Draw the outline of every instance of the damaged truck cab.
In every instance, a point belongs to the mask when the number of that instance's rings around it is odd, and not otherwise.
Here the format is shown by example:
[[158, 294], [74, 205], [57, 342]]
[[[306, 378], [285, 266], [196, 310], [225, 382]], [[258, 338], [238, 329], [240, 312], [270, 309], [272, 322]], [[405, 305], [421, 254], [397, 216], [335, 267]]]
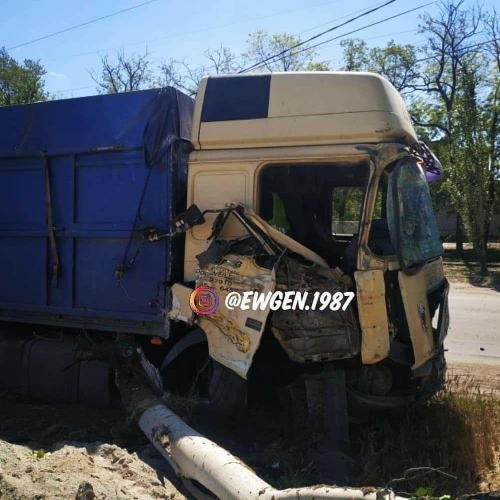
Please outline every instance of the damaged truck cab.
[[[447, 282], [443, 274], [442, 251], [427, 182], [440, 176], [440, 163], [416, 136], [402, 98], [386, 79], [369, 73], [304, 72], [207, 77], [202, 80], [195, 100], [171, 88], [0, 107], [0, 386], [49, 400], [74, 401], [101, 394], [100, 400], [112, 402], [111, 380], [116, 372], [139, 364], [158, 395], [166, 391], [198, 394], [201, 407], [225, 416], [269, 387], [293, 420], [303, 414], [328, 420], [332, 414], [356, 415], [368, 408], [395, 408], [432, 395], [441, 386], [445, 368], [442, 343], [448, 328]], [[300, 307], [288, 307], [284, 302], [252, 307], [232, 307], [227, 297], [248, 292], [285, 297], [302, 291]], [[191, 303], [209, 305], [211, 314], [194, 314]], [[203, 284], [211, 289], [209, 295], [191, 293]], [[60, 375], [74, 366], [74, 377]]]
[[[322, 383], [333, 374], [351, 408], [382, 408], [399, 406], [433, 395], [442, 384], [445, 368], [443, 343], [448, 327], [448, 284], [443, 274], [442, 248], [427, 183], [430, 176], [440, 174], [437, 159], [418, 140], [401, 96], [388, 81], [372, 73], [303, 73], [208, 77], [202, 80], [196, 99], [191, 137], [194, 148], [188, 160], [187, 206], [195, 205], [203, 214], [185, 234], [184, 282], [173, 285], [169, 320], [187, 322], [194, 335], [205, 334], [211, 358], [246, 380], [263, 359], [271, 379], [290, 385], [301, 379], [307, 399], [312, 385], [322, 379], [320, 392], [327, 394], [328, 382]], [[246, 291], [269, 292], [279, 291], [355, 293], [355, 297], [346, 308], [311, 308], [309, 300], [304, 310], [278, 308], [257, 310], [226, 307], [227, 294]], [[210, 315], [193, 315], [189, 306], [191, 291], [202, 284], [213, 288], [219, 296], [219, 308]]]

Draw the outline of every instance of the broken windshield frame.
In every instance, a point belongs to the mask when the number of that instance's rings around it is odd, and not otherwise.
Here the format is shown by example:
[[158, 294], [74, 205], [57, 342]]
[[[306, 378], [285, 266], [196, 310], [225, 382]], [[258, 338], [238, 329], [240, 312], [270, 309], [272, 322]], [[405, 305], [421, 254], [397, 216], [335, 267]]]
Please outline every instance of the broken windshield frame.
[[412, 156], [404, 156], [396, 165], [389, 176], [387, 195], [387, 210], [389, 230], [391, 241], [395, 248], [401, 267], [407, 274], [411, 274], [427, 262], [443, 255], [443, 248], [433, 210], [429, 187], [424, 173], [417, 158]]

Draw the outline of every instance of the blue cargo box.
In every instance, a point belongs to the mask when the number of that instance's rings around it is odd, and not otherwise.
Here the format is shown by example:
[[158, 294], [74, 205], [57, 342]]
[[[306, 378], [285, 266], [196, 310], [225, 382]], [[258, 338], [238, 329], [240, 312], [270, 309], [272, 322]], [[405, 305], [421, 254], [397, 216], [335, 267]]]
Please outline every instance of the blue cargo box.
[[168, 233], [172, 217], [186, 209], [186, 170], [193, 105], [193, 100], [173, 88], [167, 88], [112, 95], [105, 95], [0, 108], [0, 319], [5, 320], [165, 336], [165, 320], [161, 312], [168, 304], [170, 283], [182, 279], [183, 250], [182, 240], [167, 237], [144, 243], [143, 229], [152, 226], [158, 234]]

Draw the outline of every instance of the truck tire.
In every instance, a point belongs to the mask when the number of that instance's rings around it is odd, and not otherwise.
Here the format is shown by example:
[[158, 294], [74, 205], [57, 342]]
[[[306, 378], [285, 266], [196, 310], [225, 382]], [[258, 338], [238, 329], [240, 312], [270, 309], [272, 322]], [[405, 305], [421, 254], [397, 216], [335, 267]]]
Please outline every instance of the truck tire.
[[[173, 380], [177, 385], [182, 378], [196, 377], [195, 393], [201, 398], [200, 404], [196, 411], [200, 417], [222, 422], [226, 422], [241, 415], [246, 403], [247, 389], [247, 382], [230, 369], [209, 357], [208, 347], [205, 334], [200, 328], [192, 331], [179, 342], [163, 361], [162, 368], [162, 373], [167, 390], [176, 390], [168, 384]], [[181, 392], [188, 393], [193, 389], [191, 383], [185, 384]], [[196, 371], [203, 365], [201, 372]], [[200, 352], [200, 347], [206, 348]], [[193, 352], [198, 349], [197, 353]]]
[[247, 386], [247, 382], [233, 371], [214, 360], [211, 360], [211, 368], [212, 374], [210, 380], [208, 392], [210, 401], [209, 404], [210, 412], [218, 415], [223, 418], [224, 417], [231, 418], [239, 416], [243, 410], [246, 402]]

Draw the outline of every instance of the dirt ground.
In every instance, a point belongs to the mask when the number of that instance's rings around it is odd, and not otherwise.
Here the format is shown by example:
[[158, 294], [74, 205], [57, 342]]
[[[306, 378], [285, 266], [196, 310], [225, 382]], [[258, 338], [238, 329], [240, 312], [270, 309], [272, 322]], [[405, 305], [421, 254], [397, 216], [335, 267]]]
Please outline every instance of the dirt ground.
[[0, 500], [12, 500], [73, 499], [77, 500], [110, 499], [184, 499], [171, 469], [143, 435], [125, 430], [119, 410], [97, 410], [76, 406], [33, 404], [5, 395], [0, 395]]
[[[13, 500], [71, 499], [80, 500], [107, 499], [183, 499], [189, 497], [167, 463], [140, 432], [125, 425], [120, 409], [101, 410], [78, 406], [31, 403], [10, 395], [0, 394], [0, 500]], [[500, 366], [476, 365], [464, 363], [450, 363], [449, 376], [470, 379], [485, 393], [500, 393]], [[255, 460], [248, 462], [263, 476], [271, 481], [273, 462], [258, 464], [258, 450], [254, 449], [251, 454]], [[306, 462], [296, 482], [310, 482], [310, 478]], [[283, 456], [275, 451], [271, 455]]]
[[450, 376], [457, 376], [471, 379], [473, 383], [477, 384], [478, 388], [486, 394], [491, 394], [500, 395], [500, 365], [476, 364], [456, 362], [448, 362], [448, 372]]
[[5, 441], [0, 441], [0, 499], [74, 499], [78, 500], [105, 499], [169, 499], [186, 498], [169, 482], [164, 480], [151, 465], [147, 464], [144, 459], [151, 460], [152, 456], [146, 457], [150, 451], [146, 446], [140, 454], [132, 453], [115, 445], [99, 443], [83, 443], [63, 442], [50, 446], [51, 452], [33, 451], [29, 446], [12, 444]]
[[[102, 410], [74, 405], [32, 403], [0, 392], [0, 500], [12, 500], [73, 499], [77, 500], [110, 499], [180, 499], [189, 498], [168, 464], [157, 452], [141, 432], [125, 425], [120, 408]], [[283, 464], [287, 462], [284, 452], [277, 449], [268, 450], [269, 446], [278, 446], [271, 436], [264, 436], [263, 445], [247, 439], [245, 445], [221, 442], [237, 455], [245, 458], [261, 477], [272, 483], [275, 475], [289, 474], [291, 485], [311, 483], [316, 484], [321, 478], [313, 477], [309, 459], [297, 464], [294, 470], [288, 472]], [[449, 376], [463, 378], [478, 386], [482, 392], [500, 394], [500, 366], [471, 364], [454, 362], [449, 364]], [[274, 481], [281, 488], [291, 486], [279, 478]], [[304, 455], [298, 448], [287, 451], [294, 455]], [[282, 462], [269, 460], [269, 456], [280, 457]]]
[[443, 245], [445, 250], [444, 259], [445, 273], [449, 281], [455, 284], [462, 284], [467, 287], [481, 291], [490, 289], [500, 291], [500, 242], [488, 242], [487, 258], [488, 276], [481, 275], [479, 264], [470, 243], [464, 243], [464, 259], [459, 258], [456, 252], [456, 244], [445, 242]]

